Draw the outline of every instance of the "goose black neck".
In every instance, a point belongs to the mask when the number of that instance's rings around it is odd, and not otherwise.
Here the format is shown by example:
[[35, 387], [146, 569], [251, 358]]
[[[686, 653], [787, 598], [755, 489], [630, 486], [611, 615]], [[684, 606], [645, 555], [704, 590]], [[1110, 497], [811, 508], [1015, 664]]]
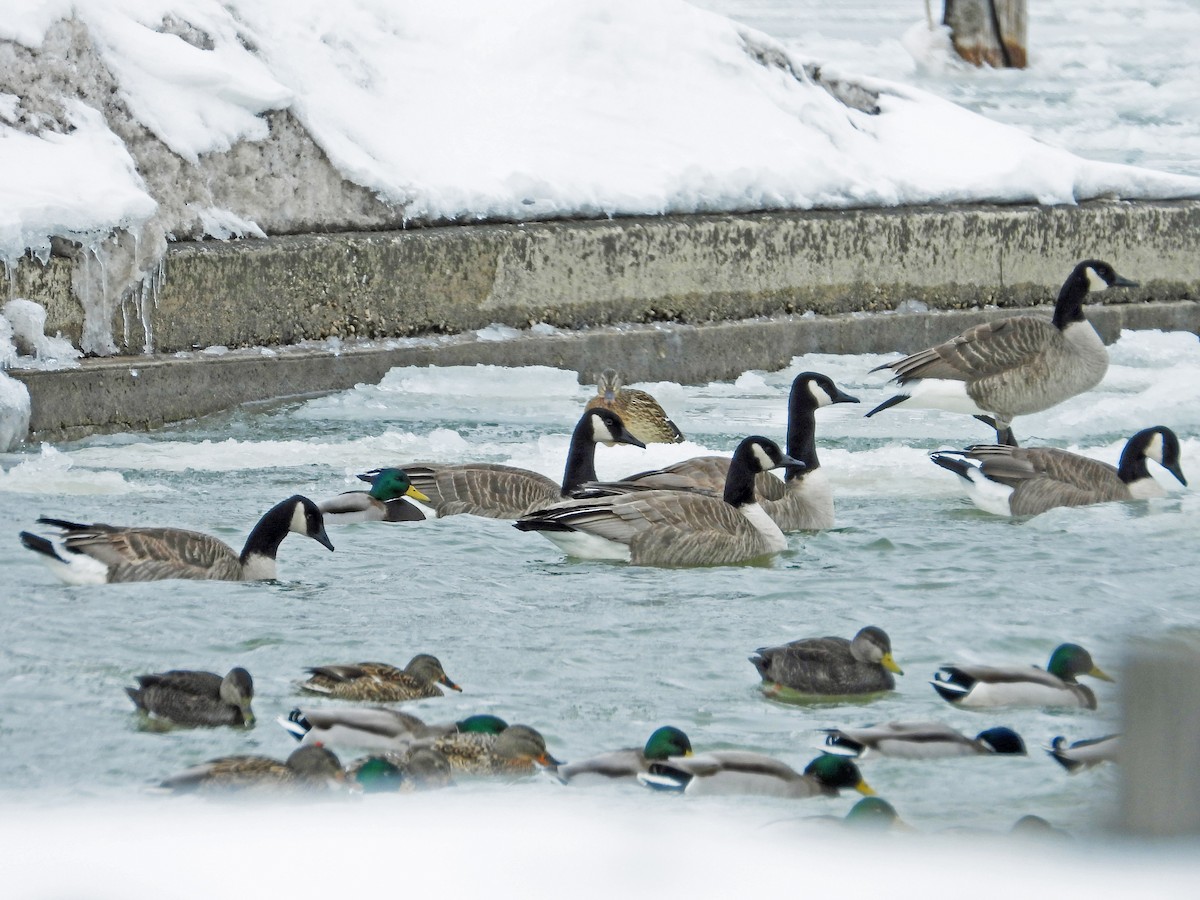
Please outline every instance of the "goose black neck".
[[1123, 451], [1118, 466], [1118, 476], [1124, 484], [1130, 484], [1141, 479], [1151, 477], [1145, 455], [1145, 447], [1141, 445], [1135, 446], [1130, 442]]
[[1082, 264], [1075, 268], [1064, 283], [1057, 298], [1052, 322], [1060, 331], [1072, 323], [1084, 321], [1083, 302], [1090, 289], [1086, 265]]
[[724, 501], [734, 507], [740, 507], [755, 501], [754, 481], [755, 473], [752, 469], [747, 453], [738, 452], [734, 454], [727, 475], [723, 495]]
[[793, 386], [789, 407], [789, 416], [787, 440], [787, 451], [788, 455], [804, 463], [806, 468], [787, 466], [785, 470], [785, 480], [797, 479], [818, 468], [820, 464], [817, 456], [815, 438], [815, 409], [810, 402], [805, 402], [804, 394], [810, 389], [805, 385]]
[[288, 533], [297, 497], [293, 497], [274, 506], [262, 516], [249, 535], [240, 556], [240, 560], [244, 565], [252, 555], [260, 555], [275, 560], [279, 545]]
[[571, 491], [583, 483], [598, 480], [595, 468], [595, 453], [596, 443], [592, 438], [590, 421], [586, 416], [576, 427], [571, 440], [564, 472], [561, 490], [562, 496], [568, 497]]

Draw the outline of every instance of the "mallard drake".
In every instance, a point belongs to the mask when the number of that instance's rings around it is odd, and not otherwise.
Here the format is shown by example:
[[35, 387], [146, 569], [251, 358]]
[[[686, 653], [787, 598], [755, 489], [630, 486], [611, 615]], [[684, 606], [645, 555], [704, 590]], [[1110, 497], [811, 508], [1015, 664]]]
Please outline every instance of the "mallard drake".
[[970, 707], [1021, 706], [1097, 708], [1096, 697], [1089, 687], [1076, 683], [1077, 675], [1088, 675], [1106, 681], [1114, 680], [1096, 666], [1087, 650], [1077, 644], [1065, 643], [1055, 649], [1045, 670], [1032, 666], [999, 667], [978, 665], [943, 665], [930, 683], [942, 698], [957, 705]]
[[1051, 320], [1029, 315], [1006, 317], [982, 323], [943, 343], [871, 370], [891, 369], [895, 374], [893, 381], [910, 389], [885, 401], [867, 413], [868, 418], [893, 406], [940, 409], [993, 418], [999, 444], [1014, 444], [1011, 426], [1015, 416], [1042, 411], [1098, 385], [1107, 371], [1108, 355], [1102, 340], [1084, 315], [1083, 304], [1089, 291], [1138, 285], [1118, 275], [1109, 263], [1094, 259], [1078, 262], [1061, 288]]
[[508, 726], [504, 720], [489, 714], [474, 715], [456, 722], [427, 724], [415, 716], [395, 709], [383, 707], [363, 708], [294, 708], [287, 717], [276, 719], [281, 726], [305, 745], [318, 744], [326, 746], [401, 752], [415, 742], [457, 732], [497, 734]]
[[888, 830], [894, 828], [906, 828], [905, 823], [900, 819], [896, 810], [888, 801], [876, 796], [865, 796], [856, 802], [843, 819], [842, 824], [847, 827], [866, 830]]
[[276, 579], [276, 551], [288, 533], [298, 533], [314, 539], [332, 551], [333, 547], [326, 533], [322, 514], [314, 502], [297, 494], [269, 509], [253, 528], [240, 555], [219, 539], [202, 533], [173, 528], [114, 526], [100, 523], [84, 524], [44, 517], [37, 522], [58, 528], [61, 535], [53, 540], [24, 531], [19, 534], [23, 545], [39, 554], [43, 562], [63, 581], [75, 585], [176, 579], [206, 579], [239, 581]]
[[197, 791], [224, 791], [254, 788], [331, 788], [345, 786], [345, 774], [336, 755], [324, 747], [299, 747], [283, 762], [269, 757], [244, 755], [217, 758], [187, 769], [162, 781], [159, 787], [175, 793], [185, 793]]
[[920, 759], [996, 754], [1026, 755], [1025, 744], [1018, 734], [1009, 728], [1001, 726], [983, 730], [973, 739], [940, 722], [893, 722], [856, 728], [838, 728], [824, 729], [826, 744], [839, 750], [846, 750], [860, 757], [872, 753], [899, 758]]
[[651, 763], [649, 772], [638, 776], [642, 783], [653, 788], [690, 794], [746, 794], [798, 798], [836, 795], [841, 788], [851, 788], [868, 795], [875, 793], [864, 781], [858, 768], [848, 757], [823, 754], [810, 762], [802, 773], [769, 756], [757, 752], [729, 750], [708, 752], [687, 757], [672, 757], [665, 761]]
[[758, 671], [763, 682], [775, 691], [784, 688], [809, 696], [847, 696], [892, 690], [895, 686], [894, 674], [904, 674], [893, 658], [890, 637], [878, 626], [868, 626], [859, 630], [852, 640], [834, 636], [800, 639], [780, 646], [760, 648], [749, 659]]
[[755, 499], [754, 479], [758, 473], [788, 465], [801, 465], [766, 437], [750, 436], [739, 444], [731, 463], [722, 498], [687, 491], [659, 490], [562, 502], [525, 515], [514, 523], [519, 530], [537, 531], [574, 557], [622, 560], [638, 565], [671, 566], [729, 565], [768, 557], [787, 548], [787, 539]]
[[251, 707], [253, 684], [251, 676], [245, 668], [235, 667], [223, 677], [207, 671], [177, 670], [137, 676], [138, 688], [126, 687], [126, 692], [139, 711], [151, 719], [181, 726], [251, 726], [255, 720]]
[[380, 702], [394, 702], [443, 696], [437, 685], [441, 685], [455, 691], [462, 691], [446, 674], [439, 660], [430, 654], [418, 654], [412, 658], [403, 670], [386, 663], [371, 662], [337, 665], [327, 665], [310, 668], [311, 677], [299, 685], [303, 690], [341, 699]]
[[327, 524], [347, 524], [372, 521], [398, 522], [403, 521], [424, 521], [424, 512], [403, 498], [409, 497], [422, 502], [428, 502], [428, 498], [411, 484], [406, 473], [398, 468], [384, 468], [356, 476], [372, 485], [369, 491], [354, 491], [344, 492], [319, 504]]
[[612, 751], [574, 763], [561, 765], [557, 770], [560, 778], [568, 782], [581, 778], [592, 776], [608, 780], [626, 778], [631, 779], [649, 770], [650, 763], [664, 760], [674, 756], [690, 756], [692, 752], [691, 742], [682, 730], [672, 726], [664, 726], [654, 730], [643, 747], [632, 747]]
[[1089, 768], [1104, 762], [1119, 762], [1121, 734], [1111, 734], [1103, 737], [1079, 740], [1069, 743], [1061, 736], [1055, 736], [1047, 752], [1069, 772], [1073, 774], [1085, 768]]
[[676, 425], [667, 415], [655, 398], [647, 392], [623, 387], [622, 378], [615, 369], [604, 369], [597, 379], [597, 395], [587, 402], [586, 409], [604, 408], [617, 413], [632, 434], [645, 443], [678, 443], [684, 441], [684, 436]]
[[424, 746], [402, 754], [390, 753], [385, 756], [371, 756], [352, 762], [347, 768], [347, 775], [350, 780], [360, 785], [365, 793], [390, 792], [407, 792], [444, 787], [453, 783], [452, 768], [448, 759], [442, 753]]
[[1165, 426], [1155, 426], [1138, 432], [1129, 439], [1122, 453], [1118, 467], [1060, 449], [1050, 448], [1020, 448], [1004, 445], [973, 445], [962, 451], [941, 451], [930, 455], [933, 462], [959, 476], [972, 502], [982, 510], [998, 515], [1015, 516], [1037, 515], [1050, 509], [1164, 496], [1166, 492], [1150, 473], [1146, 460], [1152, 460], [1165, 468], [1183, 485], [1187, 483], [1180, 466], [1180, 443], [1174, 432]]
[[[829, 377], [815, 372], [803, 372], [793, 379], [789, 400], [787, 454], [804, 465], [786, 467], [783, 481], [768, 473], [761, 473], [755, 477], [755, 491], [763, 508], [783, 532], [826, 529], [834, 527], [834, 505], [832, 489], [820, 468], [815, 439], [815, 409], [837, 403], [858, 403], [859, 399], [840, 390]], [[685, 460], [663, 468], [639, 473], [616, 482], [586, 483], [574, 492], [576, 497], [590, 497], [654, 489], [697, 490], [720, 496], [723, 491], [732, 459], [720, 456], [702, 456]]]
[[498, 734], [480, 733], [453, 733], [424, 742], [419, 746], [427, 746], [443, 754], [449, 761], [454, 771], [470, 775], [504, 775], [513, 776], [531, 774], [539, 769], [555, 770], [560, 762], [548, 753], [544, 737], [536, 730], [526, 725], [511, 725]]
[[608, 410], [596, 409], [585, 412], [574, 428], [561, 486], [540, 473], [505, 465], [477, 463], [447, 464], [424, 462], [405, 463], [402, 467], [412, 484], [428, 497], [428, 502], [439, 517], [461, 514], [472, 514], [491, 518], [514, 519], [526, 512], [560, 501], [576, 486], [583, 482], [596, 480], [595, 449], [597, 443], [609, 444], [622, 443], [644, 448], [645, 444], [628, 431], [619, 415]]

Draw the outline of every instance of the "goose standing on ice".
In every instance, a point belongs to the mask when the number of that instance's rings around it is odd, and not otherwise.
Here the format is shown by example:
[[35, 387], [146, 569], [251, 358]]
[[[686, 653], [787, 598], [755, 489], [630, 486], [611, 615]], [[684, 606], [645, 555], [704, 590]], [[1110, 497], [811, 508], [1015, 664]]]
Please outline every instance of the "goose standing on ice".
[[1005, 445], [974, 445], [962, 451], [940, 451], [930, 455], [933, 462], [959, 476], [972, 502], [982, 510], [998, 515], [1015, 516], [1037, 515], [1050, 509], [1165, 496], [1165, 490], [1151, 475], [1146, 461], [1152, 460], [1162, 466], [1182, 484], [1187, 485], [1180, 463], [1180, 443], [1174, 432], [1165, 426], [1154, 426], [1134, 434], [1126, 444], [1117, 467], [1057, 448], [1018, 448]]
[[[585, 411], [573, 432], [561, 486], [540, 473], [511, 466], [481, 463], [449, 464], [418, 462], [400, 466], [416, 489], [428, 497], [428, 501], [439, 517], [464, 514], [503, 519], [514, 519], [529, 511], [561, 501], [575, 487], [584, 481], [596, 481], [595, 447], [598, 442], [610, 445], [622, 443], [644, 448], [645, 444], [629, 432], [618, 414], [604, 408]], [[381, 470], [365, 474], [369, 477]]]
[[621, 377], [615, 369], [604, 369], [597, 381], [598, 394], [588, 402], [585, 409], [604, 408], [617, 413], [633, 435], [646, 443], [679, 443], [685, 440], [680, 430], [668, 416], [655, 398], [647, 392], [623, 387]]
[[1084, 316], [1083, 303], [1090, 291], [1138, 285], [1118, 275], [1111, 265], [1098, 259], [1078, 262], [1059, 292], [1052, 320], [1027, 315], [1008, 317], [982, 323], [943, 343], [871, 370], [890, 369], [896, 374], [892, 380], [909, 389], [890, 398], [865, 414], [869, 417], [894, 406], [940, 409], [994, 418], [998, 443], [1014, 444], [1011, 425], [1015, 416], [1043, 411], [1100, 383], [1108, 367], [1108, 354], [1100, 337]]
[[19, 535], [24, 546], [40, 554], [43, 562], [62, 580], [74, 585], [178, 579], [201, 579], [239, 581], [275, 579], [277, 549], [288, 533], [298, 533], [314, 539], [332, 551], [333, 546], [326, 533], [322, 513], [313, 501], [297, 494], [266, 511], [251, 532], [240, 555], [221, 540], [203, 533], [173, 528], [114, 526], [100, 523], [84, 524], [53, 518], [39, 518], [37, 522], [58, 528], [61, 534], [56, 540], [23, 531]]
[[787, 548], [787, 540], [777, 525], [768, 517], [755, 497], [755, 475], [784, 465], [802, 465], [765, 437], [752, 436], [742, 440], [734, 454], [721, 499], [702, 492], [679, 490], [655, 490], [589, 499], [569, 500], [526, 514], [513, 524], [518, 530], [537, 531], [574, 557], [622, 560], [638, 565], [669, 566], [695, 566], [736, 564], [770, 556]]

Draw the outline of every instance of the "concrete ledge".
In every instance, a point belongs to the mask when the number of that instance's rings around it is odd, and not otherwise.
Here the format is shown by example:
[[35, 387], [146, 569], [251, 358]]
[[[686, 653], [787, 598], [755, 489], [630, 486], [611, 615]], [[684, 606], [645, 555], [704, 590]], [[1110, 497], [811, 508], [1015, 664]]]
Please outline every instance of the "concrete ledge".
[[[481, 341], [469, 336], [409, 342], [389, 349], [351, 346], [341, 350], [285, 349], [271, 353], [249, 350], [218, 356], [194, 354], [185, 359], [160, 355], [84, 360], [80, 368], [54, 371], [17, 370], [10, 373], [27, 384], [32, 402], [31, 440], [71, 439], [100, 431], [145, 429], [210, 413], [248, 402], [344, 389], [359, 383], [376, 383], [394, 366], [495, 364], [509, 366], [542, 364], [575, 370], [584, 382], [606, 366], [618, 365], [629, 379], [697, 383], [732, 378], [748, 369], [774, 370], [807, 353], [846, 353], [911, 351], [944, 339], [984, 319], [1013, 314], [1014, 310], [971, 310], [928, 313], [843, 314], [827, 316], [795, 315], [704, 325], [648, 325], [599, 328], [548, 337], [526, 332], [517, 339], [500, 342]], [[1200, 303], [1188, 301], [1089, 307], [1088, 316], [1110, 343], [1124, 329], [1200, 330]]]

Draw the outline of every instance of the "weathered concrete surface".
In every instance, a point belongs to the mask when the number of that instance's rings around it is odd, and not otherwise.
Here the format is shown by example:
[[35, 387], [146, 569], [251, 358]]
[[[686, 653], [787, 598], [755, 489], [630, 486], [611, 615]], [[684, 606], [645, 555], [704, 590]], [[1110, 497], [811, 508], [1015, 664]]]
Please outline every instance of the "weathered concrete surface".
[[[104, 430], [136, 430], [196, 417], [247, 402], [349, 388], [358, 383], [377, 383], [392, 366], [496, 364], [510, 366], [540, 364], [575, 370], [584, 382], [606, 366], [618, 365], [630, 380], [669, 380], [688, 384], [731, 378], [748, 369], [776, 370], [807, 353], [845, 353], [911, 351], [944, 339], [983, 319], [1012, 314], [1014, 310], [977, 309], [931, 313], [838, 314], [827, 316], [794, 315], [695, 326], [670, 324], [598, 328], [552, 336], [530, 334], [505, 342], [478, 341], [471, 336], [430, 340], [390, 349], [348, 347], [340, 351], [290, 349], [271, 354], [250, 350], [215, 357], [194, 353], [183, 359], [164, 355], [85, 360], [80, 368], [55, 371], [16, 371], [11, 373], [28, 384], [32, 402], [31, 440], [69, 439]], [[1200, 303], [1184, 301], [1089, 307], [1088, 315], [1109, 342], [1124, 329], [1200, 330]]]
[[[887, 310], [910, 298], [947, 310], [986, 305], [1013, 307], [1051, 302], [1071, 265], [1086, 257], [1106, 258], [1142, 287], [1105, 296], [1104, 302], [1175, 301], [1200, 297], [1200, 202], [1130, 203], [1116, 202], [1067, 207], [1018, 206], [793, 212], [427, 228], [407, 231], [273, 237], [265, 240], [173, 244], [155, 305], [146, 312], [154, 350], [167, 353], [218, 344], [230, 346], [278, 345], [329, 337], [381, 337], [462, 332], [498, 322], [520, 327], [538, 321], [569, 328], [623, 322], [710, 322], [750, 316], [812, 311], [821, 314]], [[83, 318], [54, 263], [45, 273], [29, 260], [15, 272], [15, 290], [49, 306], [48, 328], [78, 340]], [[137, 310], [128, 305], [114, 314], [114, 333], [131, 353], [143, 350], [147, 338]]]

